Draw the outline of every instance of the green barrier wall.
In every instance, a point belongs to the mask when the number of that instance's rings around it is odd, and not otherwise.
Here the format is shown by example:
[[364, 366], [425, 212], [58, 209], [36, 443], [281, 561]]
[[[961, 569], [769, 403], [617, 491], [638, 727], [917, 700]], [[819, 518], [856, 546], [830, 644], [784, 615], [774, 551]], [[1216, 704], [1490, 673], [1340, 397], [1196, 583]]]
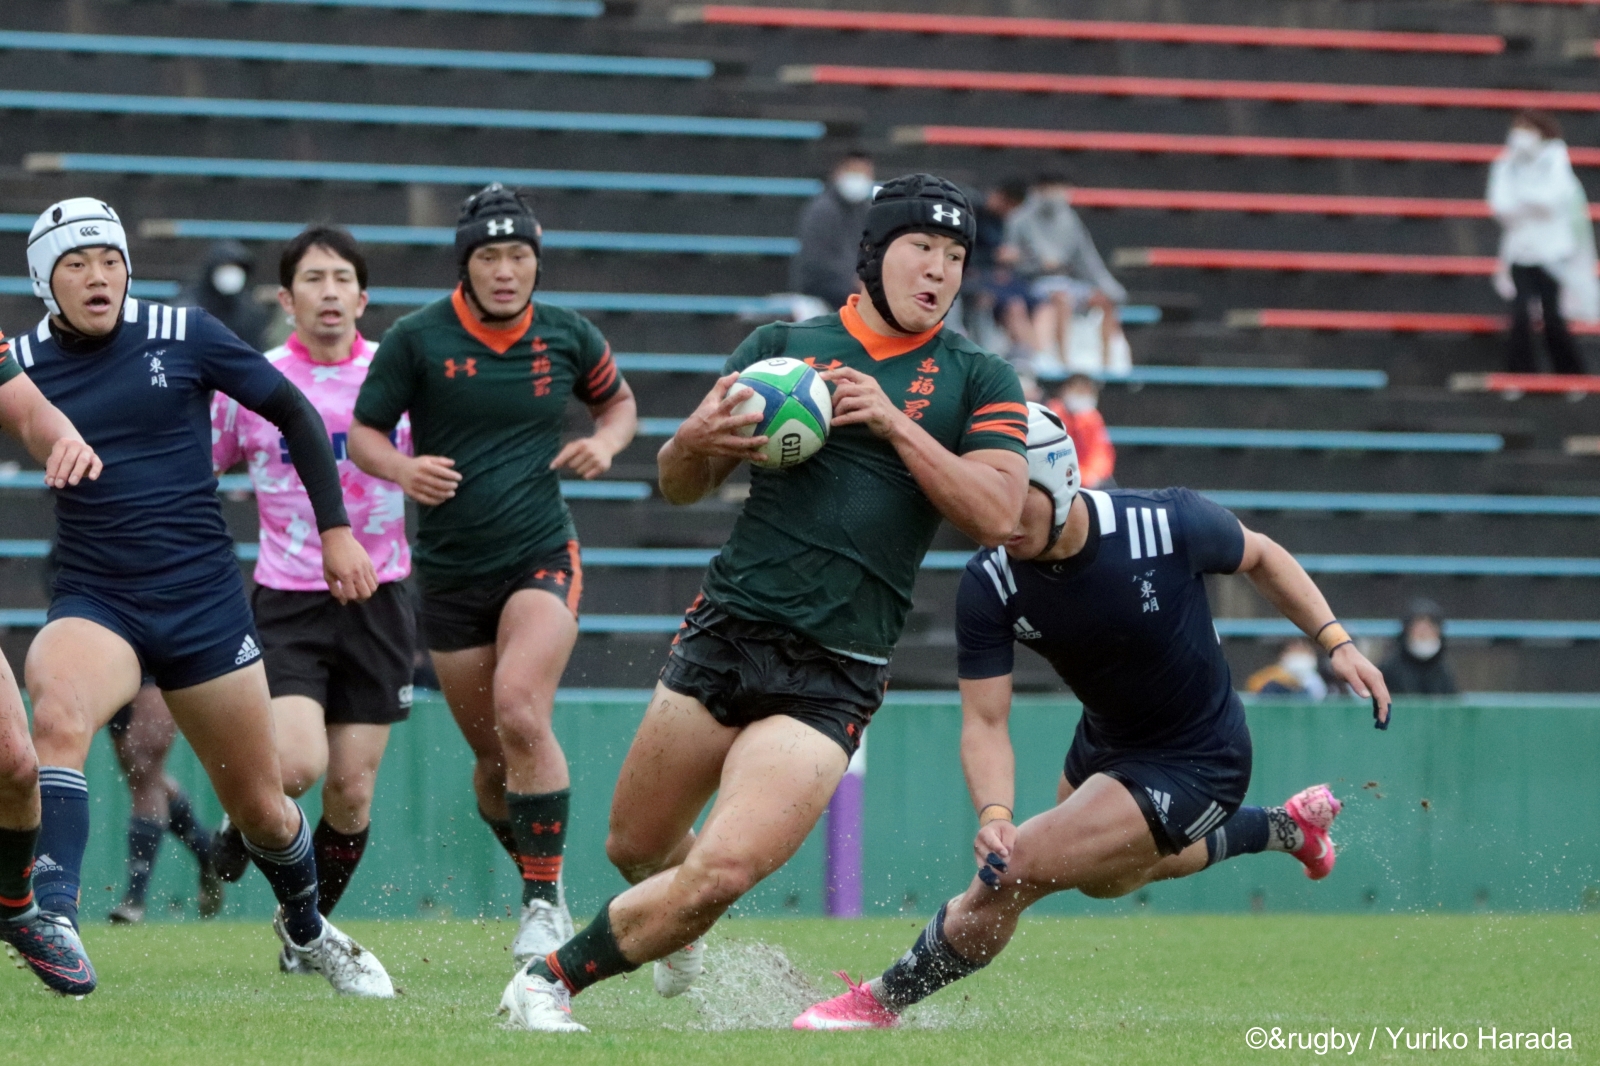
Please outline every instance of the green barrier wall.
[[[1600, 906], [1600, 701], [1500, 704], [1402, 703], [1388, 733], [1375, 731], [1365, 705], [1256, 704], [1249, 710], [1256, 766], [1248, 802], [1273, 805], [1307, 784], [1328, 780], [1348, 803], [1335, 831], [1341, 858], [1331, 878], [1313, 885], [1285, 855], [1245, 856], [1186, 880], [1159, 884], [1124, 900], [1094, 901], [1068, 892], [1039, 905], [1044, 913], [1111, 913], [1144, 907], [1164, 911], [1548, 911]], [[514, 869], [477, 817], [469, 786], [470, 756], [440, 698], [419, 698], [412, 720], [395, 729], [378, 788], [371, 847], [339, 911], [351, 917], [507, 914], [518, 900]], [[971, 879], [973, 819], [958, 763], [959, 708], [952, 693], [896, 693], [869, 730], [865, 839], [865, 898], [869, 913], [928, 912]], [[573, 690], [558, 702], [557, 729], [572, 765], [574, 798], [566, 869], [570, 905], [580, 920], [624, 884], [605, 860], [603, 848], [611, 790], [648, 693]], [[89, 762], [93, 827], [84, 880], [84, 911], [96, 921], [121, 897], [127, 797], [103, 733]], [[1013, 716], [1020, 817], [1049, 807], [1079, 710], [1070, 702], [1020, 697]], [[795, 859], [740, 904], [735, 914], [822, 914], [823, 848], [820, 828]], [[170, 836], [160, 857], [151, 895], [151, 915], [193, 915], [194, 863]], [[169, 767], [213, 823], [221, 814], [192, 755], [180, 742]], [[254, 870], [229, 894], [228, 916], [269, 914], [271, 896]], [[305, 805], [316, 818], [315, 795]]]

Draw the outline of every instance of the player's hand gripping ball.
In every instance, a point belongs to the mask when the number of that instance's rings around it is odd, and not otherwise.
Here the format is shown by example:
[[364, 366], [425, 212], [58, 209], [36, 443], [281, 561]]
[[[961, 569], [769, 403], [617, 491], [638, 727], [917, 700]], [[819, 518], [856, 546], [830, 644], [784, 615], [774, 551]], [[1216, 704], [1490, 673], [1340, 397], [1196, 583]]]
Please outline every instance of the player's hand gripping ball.
[[760, 456], [750, 461], [768, 469], [783, 469], [804, 461], [816, 453], [826, 441], [831, 426], [832, 400], [826, 384], [812, 367], [797, 359], [779, 357], [758, 361], [741, 372], [733, 388], [746, 387], [752, 392], [732, 410], [737, 415], [754, 413], [762, 415], [761, 421], [739, 428], [744, 436], [765, 436], [769, 439]]

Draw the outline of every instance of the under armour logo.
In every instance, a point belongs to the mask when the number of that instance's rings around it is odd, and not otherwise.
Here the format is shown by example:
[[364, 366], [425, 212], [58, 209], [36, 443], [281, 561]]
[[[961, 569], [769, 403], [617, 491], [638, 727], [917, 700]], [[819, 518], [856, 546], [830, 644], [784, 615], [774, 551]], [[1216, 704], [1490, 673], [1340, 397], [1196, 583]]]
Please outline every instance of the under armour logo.
[[468, 377], [476, 376], [476, 358], [467, 358], [463, 364], [459, 364], [451, 357], [445, 361], [445, 367], [446, 377], [452, 379], [461, 373]]
[[515, 231], [515, 220], [507, 219], [497, 219], [488, 221], [486, 233], [490, 236], [509, 236]]
[[933, 221], [959, 227], [963, 223], [960, 209], [941, 204], [935, 206], [932, 213]]

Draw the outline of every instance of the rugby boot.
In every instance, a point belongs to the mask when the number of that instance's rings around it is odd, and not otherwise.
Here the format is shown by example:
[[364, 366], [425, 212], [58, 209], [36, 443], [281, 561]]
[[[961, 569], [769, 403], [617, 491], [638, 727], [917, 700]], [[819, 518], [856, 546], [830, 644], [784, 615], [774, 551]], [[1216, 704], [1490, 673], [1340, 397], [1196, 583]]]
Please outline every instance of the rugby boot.
[[511, 981], [503, 993], [497, 1013], [507, 1015], [506, 1028], [537, 1032], [563, 1032], [582, 1033], [590, 1030], [572, 1018], [570, 992], [561, 982], [552, 983], [539, 976], [528, 973], [524, 967]]
[[834, 998], [810, 1007], [792, 1022], [792, 1028], [799, 1030], [832, 1030], [887, 1029], [899, 1027], [900, 1017], [879, 1003], [866, 982], [854, 983], [844, 970], [836, 974], [847, 984], [847, 991]]
[[518, 930], [513, 941], [512, 952], [514, 962], [520, 968], [533, 958], [542, 958], [558, 948], [574, 935], [574, 926], [570, 914], [564, 904], [553, 904], [535, 898], [521, 909]]
[[41, 911], [36, 905], [15, 919], [0, 919], [0, 940], [8, 944], [49, 988], [64, 995], [83, 996], [95, 991], [97, 979], [77, 932], [67, 918]]
[[704, 970], [705, 945], [703, 940], [697, 940], [681, 949], [673, 952], [664, 958], [655, 961], [653, 968], [653, 983], [658, 994], [665, 998], [673, 998], [687, 991]]
[[1302, 863], [1307, 877], [1314, 880], [1324, 879], [1332, 870], [1336, 860], [1336, 852], [1328, 831], [1332, 823], [1342, 808], [1342, 802], [1333, 795], [1328, 785], [1320, 784], [1306, 788], [1286, 801], [1284, 809], [1302, 832], [1304, 841], [1300, 848], [1291, 853]]
[[132, 900], [124, 900], [111, 910], [108, 915], [109, 921], [113, 924], [140, 924], [146, 919], [146, 904]]
[[281, 906], [274, 915], [274, 929], [289, 954], [294, 955], [299, 965], [325, 977], [336, 991], [345, 994], [375, 998], [393, 998], [396, 994], [391, 980], [379, 959], [324, 919], [322, 932], [315, 940], [303, 945], [295, 944], [284, 927]]
[[224, 904], [224, 880], [218, 871], [210, 856], [200, 863], [198, 894], [197, 898], [199, 915], [202, 919], [211, 919], [221, 912]]
[[250, 856], [241, 833], [225, 814], [223, 820], [213, 839], [210, 851], [210, 864], [215, 873], [222, 881], [236, 883], [242, 879], [250, 864]]

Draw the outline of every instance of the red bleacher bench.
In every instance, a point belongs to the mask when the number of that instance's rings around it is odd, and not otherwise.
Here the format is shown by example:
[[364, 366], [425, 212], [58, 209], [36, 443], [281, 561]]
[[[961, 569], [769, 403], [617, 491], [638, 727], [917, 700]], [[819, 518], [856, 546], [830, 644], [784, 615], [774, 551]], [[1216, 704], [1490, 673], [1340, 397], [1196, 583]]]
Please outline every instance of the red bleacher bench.
[[[1076, 187], [1072, 193], [1072, 203], [1079, 208], [1172, 210], [1177, 211], [1231, 211], [1247, 213], [1299, 213], [1329, 215], [1410, 217], [1417, 218], [1489, 218], [1487, 203], [1478, 199], [1446, 199], [1305, 194], [1253, 193], [1195, 190], [1171, 190]], [[1591, 217], [1600, 220], [1600, 204], [1591, 205]]]
[[[1491, 144], [1176, 134], [1112, 131], [1071, 131], [953, 126], [906, 126], [894, 128], [890, 137], [895, 144], [1076, 151], [1119, 151], [1136, 153], [1343, 159], [1488, 164], [1504, 149], [1501, 144]], [[1580, 166], [1600, 166], [1600, 148], [1571, 148], [1571, 163]]]
[[1459, 276], [1487, 276], [1493, 273], [1497, 261], [1492, 257], [1471, 257], [1467, 256], [1241, 250], [1227, 249], [1157, 247], [1118, 249], [1114, 255], [1114, 265], [1120, 267], [1169, 267], [1226, 270], [1250, 270], [1390, 274], [1394, 273]]
[[[1304, 309], [1230, 310], [1225, 321], [1233, 328], [1260, 328], [1394, 332], [1497, 333], [1506, 329], [1507, 319], [1502, 315], [1408, 312], [1374, 312]], [[1574, 323], [1569, 326], [1576, 333], [1600, 335], [1600, 324], [1592, 325]]]
[[1512, 396], [1528, 393], [1561, 394], [1572, 395], [1600, 394], [1600, 375], [1533, 374], [1519, 373], [1461, 373], [1450, 376], [1450, 389], [1460, 392], [1495, 392]]
[[1253, 81], [972, 71], [824, 65], [794, 65], [781, 68], [780, 79], [791, 84], [823, 84], [883, 88], [915, 88], [961, 91], [998, 91], [1019, 93], [1181, 98], [1207, 100], [1241, 100], [1517, 110], [1528, 109], [1581, 112], [1600, 111], [1600, 92], [1590, 92]]
[[1123, 41], [1411, 52], [1439, 52], [1489, 55], [1503, 53], [1506, 42], [1497, 35], [1322, 29], [1203, 24], [1153, 23], [827, 10], [726, 5], [681, 6], [672, 13], [675, 21], [758, 27], [991, 36], [996, 37]]

